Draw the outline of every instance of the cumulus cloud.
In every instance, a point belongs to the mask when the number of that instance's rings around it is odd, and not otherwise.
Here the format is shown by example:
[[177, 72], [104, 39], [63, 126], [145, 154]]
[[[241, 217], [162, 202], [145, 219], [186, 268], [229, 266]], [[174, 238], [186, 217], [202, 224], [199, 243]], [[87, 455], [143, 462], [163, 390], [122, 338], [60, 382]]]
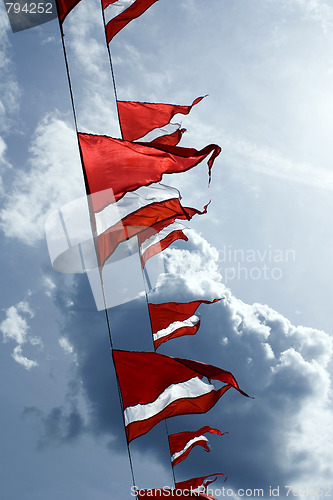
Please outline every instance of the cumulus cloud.
[[28, 321], [29, 319], [33, 318], [34, 314], [30, 307], [28, 300], [20, 302], [14, 306], [9, 307], [5, 312], [6, 317], [0, 324], [0, 331], [3, 333], [3, 342], [14, 341], [17, 345], [13, 351], [12, 356], [14, 360], [28, 370], [39, 365], [36, 361], [29, 359], [22, 354], [22, 345], [28, 343], [35, 346], [38, 345], [42, 345], [41, 341], [38, 337], [30, 336], [30, 327]]
[[62, 205], [84, 194], [84, 188], [76, 139], [74, 130], [63, 120], [59, 116], [57, 112], [44, 117], [36, 129], [30, 150], [30, 169], [29, 173], [18, 172], [11, 190], [5, 200], [4, 206], [0, 213], [0, 226], [7, 237], [14, 237], [27, 244], [34, 245], [44, 237], [44, 224], [48, 214]]
[[156, 289], [150, 293], [150, 301], [158, 303], [164, 301], [177, 301], [196, 300], [199, 298], [210, 300], [223, 295], [224, 288], [222, 284], [217, 262], [219, 252], [193, 230], [186, 230], [186, 235], [190, 236], [190, 241], [186, 249], [177, 249], [169, 248], [164, 251], [162, 255], [157, 256], [157, 259], [163, 259], [166, 270], [159, 278]]
[[[178, 417], [169, 421], [169, 431], [176, 432], [209, 424], [230, 432], [227, 438], [214, 443], [214, 450], [203, 460], [208, 473], [216, 469], [217, 460], [229, 478], [229, 484], [234, 487], [264, 487], [268, 490], [269, 484], [299, 484], [314, 476], [325, 484], [332, 475], [331, 465], [332, 443], [328, 438], [333, 415], [330, 371], [332, 364], [332, 337], [325, 332], [309, 327], [293, 325], [288, 319], [265, 304], [247, 304], [235, 297], [222, 281], [218, 265], [218, 252], [196, 233], [188, 230], [189, 248], [184, 250], [182, 242], [165, 251], [165, 271], [151, 297], [154, 302], [176, 300], [181, 301], [225, 297], [218, 303], [200, 306], [201, 326], [196, 336], [178, 338], [165, 344], [160, 349], [165, 354], [191, 358], [217, 365], [232, 372], [243, 389], [256, 399], [250, 400], [231, 391], [206, 415]], [[87, 281], [80, 275], [70, 293], [59, 289], [57, 302], [64, 314], [64, 347], [70, 344], [76, 356], [75, 378], [81, 380], [85, 397], [89, 407], [89, 418], [83, 431], [96, 435], [105, 434], [111, 437], [110, 447], [113, 451], [124, 449], [121, 413], [112, 363], [104, 314], [95, 312]], [[151, 338], [145, 300], [140, 299], [108, 311], [115, 348], [152, 350]], [[185, 477], [203, 474], [203, 462], [201, 454], [194, 454], [177, 469]], [[149, 450], [167, 465], [154, 430], [136, 444], [140, 451]], [[52, 423], [58, 419], [57, 425], [63, 426], [63, 413], [54, 411]]]
[[[29, 164], [30, 169], [27, 173], [19, 170], [7, 195], [0, 216], [0, 226], [7, 237], [14, 237], [29, 245], [36, 245], [44, 236], [44, 223], [49, 213], [64, 204], [85, 194], [75, 130], [55, 110], [41, 120], [35, 131], [31, 142]], [[76, 101], [77, 115], [84, 131], [119, 136], [119, 132], [108, 55], [104, 39], [100, 9], [91, 10], [91, 6], [78, 5], [68, 25], [67, 47], [71, 61], [72, 83], [75, 89], [76, 77], [80, 84], [76, 93]], [[4, 99], [4, 103], [17, 102], [15, 84], [7, 85], [14, 97]], [[0, 139], [0, 162], [5, 162], [5, 143]], [[3, 66], [5, 72], [10, 65], [5, 56], [6, 46], [3, 46]], [[0, 114], [2, 108], [0, 100]]]
[[[285, 317], [265, 304], [246, 304], [233, 295], [223, 282], [218, 264], [218, 252], [197, 234], [191, 233], [188, 247], [170, 248], [165, 251], [165, 271], [150, 298], [154, 302], [177, 300], [181, 301], [225, 297], [217, 304], [199, 306], [202, 317], [201, 328], [195, 337], [177, 339], [164, 345], [160, 352], [210, 362], [233, 372], [243, 389], [254, 396], [256, 400], [249, 400], [230, 390], [208, 415], [171, 420], [170, 427], [176, 431], [208, 424], [230, 431], [229, 437], [215, 444], [213, 451], [202, 459], [202, 454], [193, 455], [182, 465], [185, 478], [195, 475], [193, 468], [197, 467], [199, 476], [204, 462], [211, 473], [218, 461], [232, 484], [247, 487], [258, 487], [264, 484], [283, 484], [291, 479], [295, 485], [315, 477], [317, 481], [329, 481], [332, 476], [332, 443], [329, 438], [332, 419], [331, 388], [332, 338], [325, 332], [308, 327], [294, 325]], [[105, 434], [110, 438], [110, 450], [125, 450], [121, 414], [104, 313], [96, 312], [86, 277], [78, 276], [69, 290], [55, 280], [45, 280], [46, 293], [52, 295], [64, 316], [62, 336], [58, 342], [64, 351], [73, 356], [73, 378], [69, 384], [81, 382], [89, 410], [87, 421], [75, 403], [69, 408], [58, 406], [45, 413], [36, 408], [27, 409], [26, 414], [38, 419], [41, 448], [49, 442], [70, 443], [84, 433]], [[44, 219], [49, 211], [81, 195], [83, 188], [75, 135], [67, 123], [54, 113], [43, 120], [36, 130], [31, 149], [30, 172], [18, 174], [1, 213], [1, 226], [7, 237], [15, 237], [28, 244], [36, 244], [43, 236]], [[116, 128], [109, 98], [104, 98], [106, 90], [111, 93], [106, 49], [91, 30], [101, 25], [101, 16], [81, 2], [69, 20], [68, 34], [73, 37], [73, 42], [68, 41], [73, 71], [73, 83], [75, 88], [75, 71], [84, 89], [77, 99], [80, 118], [88, 131], [106, 133]], [[297, 163], [273, 148], [260, 147], [242, 137], [231, 136], [223, 132], [223, 143], [243, 177], [243, 167], [296, 182], [331, 190], [333, 185], [331, 173], [307, 163]], [[110, 311], [111, 330], [116, 348], [152, 349], [146, 305], [143, 298]], [[32, 314], [27, 300], [5, 311], [6, 317], [0, 325], [5, 340], [17, 343], [12, 356], [28, 370], [36, 363], [23, 355], [22, 345], [37, 342], [30, 337], [29, 320]], [[169, 88], [175, 83], [171, 73], [147, 71], [150, 54], [143, 56], [132, 45], [124, 43], [122, 56], [115, 60], [126, 76], [125, 67], [132, 66], [143, 76], [151, 97], [162, 82]], [[295, 0], [310, 16], [324, 22], [332, 15], [319, 0]], [[129, 96], [137, 95], [136, 80], [130, 77], [121, 89]], [[8, 102], [0, 102], [0, 114], [16, 108], [10, 96]], [[149, 451], [159, 456], [158, 444], [150, 440]], [[201, 128], [210, 138], [211, 128], [197, 127], [195, 134], [202, 137]], [[187, 0], [182, 8], [195, 7], [195, 2]], [[156, 463], [147, 452], [146, 463]], [[138, 441], [137, 447], [144, 451], [145, 444]]]
[[[277, 465], [281, 474], [291, 474], [298, 483], [304, 482], [311, 471], [317, 477], [326, 483], [332, 473], [327, 458], [332, 451], [332, 442], [322, 437], [330, 434], [329, 423], [333, 415], [331, 377], [333, 347], [331, 335], [313, 328], [294, 325], [286, 318], [266, 305], [260, 304], [246, 304], [234, 296], [225, 286], [221, 291], [225, 299], [214, 306], [214, 312], [203, 318], [203, 331], [198, 334], [204, 336], [209, 329], [217, 333], [209, 335], [209, 341], [217, 340], [221, 346], [221, 350], [217, 349], [216, 363], [221, 355], [228, 361], [228, 368], [235, 373], [241, 384], [246, 381], [245, 389], [255, 396], [257, 401], [247, 408], [247, 418], [252, 424], [251, 430], [260, 440], [260, 426], [265, 424], [280, 438], [277, 444], [273, 436], [264, 445], [265, 449], [275, 443], [273, 454], [280, 461]], [[188, 286], [188, 293], [192, 293], [192, 285], [196, 280], [206, 286], [206, 293], [212, 290], [208, 280], [203, 279], [200, 268], [197, 264], [197, 255], [188, 258], [188, 266], [192, 261], [199, 272], [193, 274], [192, 280], [184, 281], [183, 277], [187, 272], [183, 265], [183, 252], [172, 248], [175, 262], [179, 262], [180, 284]], [[200, 253], [204, 262], [207, 257], [206, 267], [214, 253]], [[251, 419], [259, 411], [263, 412], [257, 423]], [[232, 404], [232, 412], [237, 411], [237, 404]], [[317, 437], [320, 444], [319, 449], [314, 445]], [[255, 455], [259, 454], [258, 448], [250, 452]], [[320, 422], [314, 426], [315, 418], [320, 418]], [[302, 467], [297, 459], [302, 456]], [[309, 439], [309, 434], [317, 436]], [[214, 270], [214, 260], [211, 264]]]

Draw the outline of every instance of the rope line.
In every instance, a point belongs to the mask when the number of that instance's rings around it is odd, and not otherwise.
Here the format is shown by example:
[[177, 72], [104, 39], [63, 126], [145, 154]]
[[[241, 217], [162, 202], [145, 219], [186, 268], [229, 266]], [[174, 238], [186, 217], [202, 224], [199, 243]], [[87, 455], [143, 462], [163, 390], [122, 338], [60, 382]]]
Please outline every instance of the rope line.
[[[171, 452], [169, 436], [170, 435], [168, 430], [167, 419], [164, 419], [166, 432], [168, 440], [168, 444], [170, 457], [170, 461], [172, 472], [173, 479], [175, 487], [176, 487], [176, 481], [174, 468], [172, 465], [171, 456]], [[148, 312], [150, 326], [151, 332], [151, 337], [153, 345], [154, 352], [156, 353], [155, 342], [154, 344], [153, 334], [153, 330], [151, 318], [149, 310], [149, 305], [148, 294], [145, 286], [145, 295]], [[145, 285], [145, 276], [144, 272], [146, 267], [142, 265], [142, 261], [140, 251], [140, 247], [139, 249], [140, 263], [142, 275], [144, 283]]]
[[[75, 127], [82, 171], [87, 195], [90, 218], [97, 256], [99, 262], [99, 253], [97, 248], [98, 242], [95, 236], [96, 232], [94, 229], [96, 228], [96, 222], [91, 200], [89, 195], [90, 191], [88, 182], [85, 171], [82, 152], [79, 140], [79, 136], [77, 116], [75, 106], [74, 95], [71, 80], [68, 60], [65, 42], [65, 36], [63, 30], [62, 23], [60, 22], [58, 9], [57, 8], [59, 25], [63, 51], [68, 82]], [[127, 436], [124, 415], [124, 409], [117, 372], [115, 369], [118, 393], [119, 397], [124, 428], [126, 439], [129, 462], [132, 478], [133, 486], [136, 486], [132, 460], [129, 444]], [[102, 269], [99, 265], [101, 284], [106, 315], [106, 319], [111, 349], [113, 353], [113, 343], [109, 315], [107, 310], [105, 294], [102, 275]], [[111, 71], [115, 93], [116, 97], [116, 89], [111, 56], [110, 52], [108, 49], [111, 67]], [[121, 126], [118, 113], [119, 126], [121, 130]], [[103, 20], [104, 18], [104, 12], [103, 14]], [[118, 112], [118, 106], [117, 108], [117, 114]]]
[[120, 127], [121, 137], [123, 140], [123, 134], [121, 122], [118, 107], [118, 103], [117, 90], [115, 76], [112, 59], [110, 45], [107, 40], [106, 27], [105, 14], [104, 12], [102, 0], [101, 1], [101, 6], [103, 21], [104, 26], [105, 40], [108, 54], [110, 66], [112, 80], [115, 98], [116, 104], [116, 108], [119, 126]]

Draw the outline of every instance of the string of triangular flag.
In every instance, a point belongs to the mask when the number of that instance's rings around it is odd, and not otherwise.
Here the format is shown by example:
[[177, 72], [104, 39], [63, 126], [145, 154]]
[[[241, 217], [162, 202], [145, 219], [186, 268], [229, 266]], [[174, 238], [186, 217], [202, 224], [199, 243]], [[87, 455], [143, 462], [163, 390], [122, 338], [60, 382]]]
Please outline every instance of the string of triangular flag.
[[[122, 139], [80, 132], [77, 127], [76, 115], [62, 26], [67, 16], [81, 0], [57, 0], [57, 6], [82, 166], [89, 203], [89, 209], [102, 286], [103, 280], [102, 269], [122, 242], [138, 236], [142, 270], [150, 258], [164, 250], [176, 240], [187, 240], [183, 226], [177, 220], [189, 220], [196, 214], [207, 213], [207, 206], [202, 210], [182, 206], [180, 193], [174, 188], [159, 183], [164, 174], [185, 172], [207, 159], [209, 183], [213, 164], [222, 149], [215, 144], [210, 144], [200, 150], [177, 146], [185, 130], [170, 121], [176, 113], [187, 114], [204, 98], [199, 96], [188, 106], [169, 104], [118, 100], [109, 45], [114, 36], [130, 22], [141, 15], [158, 0], [101, 0], [102, 11]], [[131, 463], [130, 442], [148, 432], [161, 420], [177, 415], [206, 413], [231, 387], [246, 396], [231, 373], [218, 367], [192, 360], [170, 357], [155, 351], [162, 343], [181, 336], [197, 334], [200, 324], [200, 318], [196, 311], [201, 304], [212, 304], [221, 299], [195, 301], [184, 303], [171, 302], [155, 304], [150, 301], [147, 293], [147, 305], [149, 312], [155, 352], [121, 351], [113, 348], [109, 316], [105, 302], [106, 315], [121, 402], [129, 456]], [[187, 457], [193, 446], [200, 445], [208, 451], [206, 432], [222, 435], [219, 430], [206, 426], [196, 431], [183, 431], [169, 436], [171, 468]], [[185, 491], [205, 488], [223, 473], [216, 473], [213, 480], [206, 476], [175, 482], [175, 488]], [[213, 381], [218, 381], [224, 385], [216, 388]], [[201, 492], [201, 498], [211, 498]], [[133, 469], [131, 462], [133, 481], [135, 485]]]

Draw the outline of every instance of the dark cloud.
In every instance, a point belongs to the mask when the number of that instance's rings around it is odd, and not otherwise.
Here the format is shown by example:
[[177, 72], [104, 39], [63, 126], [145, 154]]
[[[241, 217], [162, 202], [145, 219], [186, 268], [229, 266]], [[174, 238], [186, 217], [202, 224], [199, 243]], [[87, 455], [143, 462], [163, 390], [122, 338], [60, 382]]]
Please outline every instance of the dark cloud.
[[68, 412], [62, 407], [58, 407], [52, 408], [50, 412], [46, 414], [36, 407], [26, 407], [23, 412], [23, 417], [33, 419], [34, 422], [38, 424], [39, 436], [38, 444], [37, 446], [39, 450], [46, 448], [51, 444], [69, 444], [76, 440], [85, 430], [85, 424], [82, 416], [77, 408], [73, 408]]
[[[234, 488], [268, 488], [301, 480], [314, 468], [324, 477], [324, 458], [330, 448], [321, 442], [322, 461], [314, 463], [306, 429], [311, 428], [311, 404], [321, 408], [324, 427], [333, 413], [325, 403], [330, 390], [330, 380], [327, 368], [332, 356], [332, 339], [325, 333], [309, 328], [294, 326], [285, 318], [265, 305], [258, 304], [248, 305], [237, 299], [217, 279], [216, 252], [203, 240], [196, 235], [192, 241], [193, 253], [183, 249], [167, 251], [166, 273], [159, 285], [155, 298], [169, 297], [168, 283], [181, 297], [200, 298], [226, 297], [217, 304], [200, 306], [201, 328], [195, 336], [183, 337], [164, 344], [160, 351], [165, 354], [198, 360], [219, 366], [232, 372], [243, 390], [256, 399], [249, 399], [230, 389], [206, 415], [188, 415], [168, 420], [169, 433], [197, 429], [205, 424], [231, 433], [222, 437], [208, 436], [213, 448], [209, 454], [198, 448], [192, 451], [188, 459], [175, 468], [177, 480], [220, 471], [228, 475], [228, 484]], [[113, 453], [126, 453], [126, 446], [116, 378], [113, 366], [105, 312], [93, 310], [93, 301], [89, 286], [84, 276], [75, 277], [73, 286], [66, 290], [59, 279], [56, 302], [63, 313], [62, 333], [74, 348], [73, 380], [79, 380], [80, 384], [73, 383], [72, 398], [76, 397], [81, 387], [87, 403], [87, 419], [83, 418], [78, 409], [66, 412], [59, 407], [40, 417], [42, 422], [42, 442], [52, 441], [69, 442], [85, 432], [98, 436], [109, 436], [109, 450]], [[114, 347], [131, 350], [153, 350], [145, 299], [142, 298], [108, 310]], [[167, 448], [165, 427], [162, 422], [148, 434], [134, 441], [131, 446], [134, 456], [145, 456], [170, 468]]]

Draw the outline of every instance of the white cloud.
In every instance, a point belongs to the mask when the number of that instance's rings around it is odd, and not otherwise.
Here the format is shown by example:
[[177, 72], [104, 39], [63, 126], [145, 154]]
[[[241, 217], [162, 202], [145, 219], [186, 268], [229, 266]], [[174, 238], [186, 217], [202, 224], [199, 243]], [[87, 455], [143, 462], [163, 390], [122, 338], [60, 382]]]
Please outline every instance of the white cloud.
[[[0, 167], [5, 166], [9, 166], [9, 164], [6, 158], [6, 152], [7, 146], [5, 142], [1, 136], [0, 137]], [[0, 192], [3, 193], [3, 183], [0, 175]], [[1, 112], [1, 104], [0, 106], [0, 114]], [[0, 169], [0, 173], [1, 175], [1, 171]]]
[[26, 342], [27, 335], [29, 330], [28, 322], [22, 314], [33, 318], [33, 314], [27, 302], [21, 302], [14, 306], [9, 307], [6, 311], [6, 319], [0, 323], [0, 329], [3, 333], [4, 341], [13, 340], [19, 344]]
[[12, 354], [13, 359], [19, 364], [21, 364], [25, 369], [29, 370], [34, 367], [38, 366], [38, 363], [34, 361], [29, 359], [26, 357], [22, 355], [22, 350], [21, 346], [16, 346]]
[[[246, 304], [237, 298], [224, 286], [219, 272], [217, 251], [201, 238], [193, 233], [191, 240], [192, 250], [169, 249], [165, 251], [167, 271], [160, 281], [158, 290], [152, 296], [153, 300], [194, 300], [200, 298], [209, 299], [224, 296], [224, 300], [210, 307], [210, 318], [203, 318], [198, 337], [210, 334], [221, 342], [216, 348], [217, 356], [230, 357], [237, 367], [236, 376], [257, 396], [251, 408], [264, 407], [269, 419], [271, 437], [267, 437], [266, 452], [272, 444], [275, 434], [281, 438], [278, 448], [280, 467], [285, 467], [286, 473], [297, 470], [300, 453], [305, 457], [298, 478], [315, 476], [318, 481], [325, 476], [325, 464], [331, 464], [332, 444], [327, 437], [331, 431], [332, 414], [329, 369], [332, 358], [332, 341], [327, 333], [311, 328], [293, 325], [278, 312], [263, 304]], [[72, 186], [83, 186], [74, 131], [55, 114], [46, 118], [36, 130], [32, 151], [34, 157], [29, 174], [19, 173], [1, 216], [5, 236], [16, 237], [29, 244], [37, 243], [43, 236], [43, 221], [48, 211], [81, 195]], [[88, 11], [83, 1], [76, 9], [78, 16], [74, 21], [68, 20], [73, 37], [71, 70], [77, 63], [76, 72], [82, 71], [82, 91], [78, 98], [80, 120], [90, 131], [106, 133], [115, 127], [111, 106], [112, 92], [110, 85], [109, 68], [100, 62], [108, 57], [104, 46], [94, 38], [90, 30], [101, 23], [100, 14]], [[243, 170], [248, 169], [290, 181], [332, 190], [333, 185], [331, 173], [310, 163], [297, 162], [273, 148], [258, 147], [254, 142], [222, 132], [223, 151], [230, 151], [235, 168], [239, 169], [239, 177], [245, 177]], [[28, 309], [17, 305], [1, 324], [9, 340], [18, 342], [13, 354], [14, 359], [28, 369], [36, 362], [23, 357], [21, 344], [29, 338]], [[158, 101], [164, 94], [163, 82], [170, 86], [175, 82], [168, 72], [157, 74], [146, 70], [149, 65], [132, 46], [124, 44], [122, 58], [117, 59], [122, 71], [128, 63], [144, 78], [152, 96], [152, 89], [157, 83]], [[323, 21], [332, 15], [325, 10], [323, 2], [307, 0], [294, 0], [308, 10], [308, 15]], [[259, 414], [249, 430], [259, 440], [255, 449], [251, 450], [255, 463], [264, 440], [261, 427], [262, 419]], [[192, 129], [202, 141], [204, 133], [210, 141], [212, 129], [197, 125], [194, 119]], [[136, 95], [137, 80], [132, 78], [121, 89], [130, 96]], [[80, 332], [77, 341], [89, 355], [89, 339]], [[102, 412], [110, 394], [99, 385]], [[90, 381], [98, 370], [90, 370], [96, 360], [91, 354], [91, 364], [85, 364]], [[67, 338], [61, 338], [58, 343], [68, 353], [73, 347]], [[188, 0], [183, 6], [198, 8], [195, 1]], [[52, 281], [45, 283], [49, 294], [55, 288]], [[0, 106], [0, 115], [6, 110], [4, 101]], [[93, 335], [90, 342], [97, 343]], [[248, 422], [244, 416], [244, 428]], [[272, 465], [262, 463], [263, 468]]]
[[78, 365], [78, 357], [74, 349], [74, 346], [66, 336], [61, 336], [58, 342], [60, 346], [67, 355], [71, 355], [74, 365]]
[[[204, 316], [197, 337], [215, 334], [220, 341], [220, 348], [216, 347], [214, 355], [228, 360], [234, 374], [245, 390], [256, 397], [253, 404], [247, 408], [248, 416], [242, 415], [245, 419], [251, 419], [251, 434], [258, 438], [258, 449], [252, 451], [253, 455], [260, 454], [260, 446], [272, 447], [272, 459], [276, 456], [282, 470], [293, 477], [294, 484], [308, 484], [310, 475], [323, 484], [333, 476], [332, 462], [329, 458], [332, 454], [331, 424], [333, 417], [331, 372], [333, 356], [333, 339], [328, 333], [314, 328], [294, 325], [284, 316], [267, 305], [257, 303], [247, 304], [237, 298], [222, 284], [217, 267], [217, 251], [199, 236], [189, 231], [191, 251], [173, 248], [167, 252], [166, 272], [160, 282], [160, 288], [151, 296], [154, 302], [173, 300], [183, 301], [224, 295], [224, 300], [210, 307], [209, 316]], [[264, 418], [269, 422], [271, 437], [264, 443], [261, 437]], [[234, 404], [230, 411], [234, 414], [238, 407]]]
[[52, 279], [48, 276], [44, 276], [43, 280], [44, 282], [44, 286], [46, 290], [45, 293], [48, 297], [51, 297], [53, 292], [56, 290], [56, 285]]
[[328, 190], [333, 190], [333, 172], [327, 169], [308, 163], [294, 161], [287, 157], [283, 156], [280, 152], [267, 147], [259, 146], [246, 140], [235, 137], [231, 137], [229, 133], [223, 133], [223, 139], [224, 149], [228, 148], [234, 158], [234, 163], [233, 168], [252, 170], [261, 174], [267, 175], [288, 181]]
[[[220, 174], [220, 168], [225, 168], [229, 163], [233, 176], [238, 176], [242, 182], [252, 182], [251, 171], [263, 175], [316, 188], [333, 191], [333, 174], [332, 170], [323, 166], [317, 161], [317, 163], [299, 161], [287, 156], [280, 151], [268, 146], [258, 144], [249, 140], [242, 136], [236, 135], [223, 128], [219, 133], [219, 137], [215, 141], [222, 146], [222, 155], [218, 158], [212, 173], [214, 186], [218, 188], [216, 185], [216, 179]], [[195, 141], [202, 140], [209, 142], [212, 137], [216, 137], [216, 130], [212, 126], [204, 124], [192, 119], [191, 127], [191, 131], [194, 135]], [[177, 184], [182, 188], [186, 187], [188, 183], [186, 176], [173, 176], [172, 179], [179, 180]], [[196, 176], [199, 170], [195, 170]], [[320, 102], [318, 98], [316, 103]]]
[[30, 329], [28, 322], [29, 318], [33, 318], [34, 314], [27, 300], [20, 302], [14, 306], [9, 307], [5, 312], [7, 317], [0, 323], [0, 331], [3, 333], [3, 342], [12, 341], [17, 342], [17, 346], [14, 349], [12, 355], [15, 361], [28, 370], [38, 365], [38, 363], [23, 356], [22, 351], [22, 345], [28, 342], [34, 346], [43, 344], [40, 339], [29, 335]]
[[[193, 231], [187, 230], [186, 233], [194, 247], [194, 250], [167, 248], [163, 253], [163, 259], [166, 269], [166, 273], [160, 276], [156, 289], [150, 295], [150, 300], [157, 303], [161, 301], [174, 301], [195, 300], [199, 298], [210, 300], [223, 295], [225, 288], [221, 283], [221, 276], [218, 270], [217, 259], [218, 261], [218, 251], [213, 247], [203, 238]], [[162, 258], [159, 254], [156, 258]], [[189, 300], [189, 296], [194, 297]]]
[[[209, 413], [210, 425], [219, 426], [222, 418], [224, 430], [232, 431], [231, 440], [215, 447], [214, 454], [228, 458], [228, 467], [234, 483], [243, 484], [252, 476], [258, 487], [274, 472], [274, 478], [282, 484], [308, 483], [309, 476], [324, 484], [332, 475], [331, 457], [333, 445], [329, 438], [333, 414], [330, 372], [333, 356], [332, 337], [323, 331], [308, 327], [294, 325], [279, 312], [264, 304], [247, 304], [240, 300], [223, 284], [218, 265], [218, 252], [194, 231], [187, 231], [189, 250], [173, 247], [165, 251], [165, 273], [160, 279], [158, 289], [149, 295], [152, 302], [183, 301], [224, 297], [219, 303], [200, 307], [201, 327], [195, 337], [172, 340], [164, 345], [161, 352], [200, 360], [232, 371], [242, 389], [256, 398], [252, 401], [235, 394], [229, 395]], [[76, 356], [76, 379], [82, 381], [84, 393], [92, 409], [87, 429], [93, 433], [114, 435], [121, 424], [110, 420], [110, 383], [104, 383], [109, 364], [109, 357], [103, 355], [105, 343], [103, 317], [94, 315], [90, 310], [83, 318], [81, 309], [84, 287], [72, 287], [66, 300], [73, 300], [72, 315], [66, 315], [63, 330], [66, 336], [59, 344], [69, 353], [73, 346]], [[111, 316], [115, 329], [123, 330], [124, 314], [128, 331], [134, 331], [132, 339], [149, 334], [146, 324], [131, 324], [130, 303], [127, 308]], [[98, 370], [90, 370], [98, 358], [100, 362]], [[242, 473], [239, 469], [239, 462], [248, 466]], [[97, 336], [88, 335], [93, 328]], [[125, 340], [120, 348], [126, 348]]]
[[[0, 225], [7, 237], [14, 237], [29, 245], [34, 245], [44, 237], [44, 222], [51, 211], [68, 202], [85, 194], [75, 133], [71, 126], [55, 111], [41, 120], [35, 131], [30, 149], [30, 171], [26, 174], [20, 170], [0, 214]], [[108, 56], [102, 29], [96, 30], [96, 25], [101, 29], [102, 23], [100, 9], [91, 10], [90, 5], [78, 5], [67, 27], [69, 33], [67, 47], [71, 64], [72, 83], [75, 91], [75, 79], [79, 78], [78, 90], [75, 94], [77, 113], [80, 123], [84, 124], [83, 130], [91, 132], [119, 136]], [[4, 157], [4, 145], [0, 142], [0, 162]], [[100, 39], [96, 39], [94, 32], [101, 33]], [[14, 95], [15, 87], [11, 85]]]
[[8, 162], [5, 157], [5, 153], [6, 153], [7, 146], [3, 138], [0, 135], [0, 165], [3, 165], [8, 166]]
[[59, 344], [67, 354], [72, 354], [73, 352], [73, 347], [72, 345], [66, 337], [61, 337], [59, 340]]
[[27, 174], [19, 170], [10, 193], [7, 197], [4, 206], [0, 214], [0, 225], [7, 237], [14, 237], [29, 245], [33, 245], [39, 242], [44, 236], [44, 224], [48, 214], [64, 204], [84, 194], [84, 189], [77, 144], [74, 130], [54, 112], [43, 119], [36, 129], [30, 150], [31, 156], [29, 161], [31, 168]]

